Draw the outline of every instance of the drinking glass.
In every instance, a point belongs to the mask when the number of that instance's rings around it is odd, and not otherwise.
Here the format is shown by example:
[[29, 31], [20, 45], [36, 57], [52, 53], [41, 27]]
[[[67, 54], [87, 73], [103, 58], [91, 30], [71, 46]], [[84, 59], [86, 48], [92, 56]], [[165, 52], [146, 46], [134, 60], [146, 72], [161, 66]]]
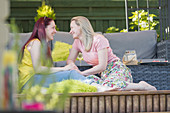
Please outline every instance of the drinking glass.
[[80, 63], [80, 67], [81, 65], [81, 61], [83, 60], [83, 56], [82, 53], [79, 53], [77, 59], [78, 57], [78, 59]]

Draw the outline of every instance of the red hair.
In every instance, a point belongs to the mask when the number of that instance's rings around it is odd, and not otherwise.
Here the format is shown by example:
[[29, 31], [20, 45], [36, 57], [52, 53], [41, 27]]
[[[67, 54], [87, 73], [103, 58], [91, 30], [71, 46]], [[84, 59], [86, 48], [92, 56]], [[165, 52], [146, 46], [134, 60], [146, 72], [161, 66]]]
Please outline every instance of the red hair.
[[47, 49], [45, 49], [46, 51], [46, 57], [51, 59], [52, 61], [51, 53], [51, 49], [49, 45], [46, 41], [46, 35], [45, 28], [49, 25], [52, 20], [53, 22], [53, 19], [46, 17], [42, 17], [40, 18], [39, 18], [35, 24], [31, 35], [29, 39], [28, 40], [21, 49], [21, 57], [20, 57], [21, 59], [18, 59], [21, 61], [22, 57], [23, 57], [25, 47], [31, 40], [36, 39], [40, 40], [41, 43], [46, 43], [43, 45], [45, 45]]

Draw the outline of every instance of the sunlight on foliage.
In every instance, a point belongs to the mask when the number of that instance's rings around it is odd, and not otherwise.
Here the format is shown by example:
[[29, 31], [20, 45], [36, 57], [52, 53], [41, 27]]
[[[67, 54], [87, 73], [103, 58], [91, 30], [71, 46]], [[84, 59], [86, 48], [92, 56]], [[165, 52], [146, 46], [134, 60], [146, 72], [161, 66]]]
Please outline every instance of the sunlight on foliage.
[[127, 32], [127, 29], [124, 29], [119, 32]]
[[110, 27], [106, 30], [106, 33], [112, 33], [119, 32], [119, 28], [114, 27], [114, 26]]
[[96, 87], [82, 82], [77, 80], [63, 80], [65, 81], [58, 82], [51, 84], [49, 88], [41, 87], [37, 85], [30, 88], [31, 89], [23, 90], [22, 94], [26, 95], [25, 96], [25, 97], [21, 99], [25, 101], [30, 101], [41, 102], [45, 104], [45, 109], [50, 110], [59, 109], [63, 108], [65, 100], [69, 97], [69, 93], [73, 93], [90, 92], [97, 92], [97, 88]]
[[56, 40], [54, 47], [53, 52], [52, 50], [52, 55], [53, 61], [57, 62], [58, 61], [66, 61], [69, 55], [69, 49], [73, 48], [71, 47], [73, 46], [66, 43], [57, 41]]
[[[52, 18], [54, 21], [56, 19], [54, 9], [51, 9], [53, 8], [48, 5], [45, 5], [45, 1], [43, 1], [42, 4], [41, 8], [40, 6], [38, 10], [37, 8], [37, 15], [38, 16], [34, 17], [35, 21], [36, 22], [39, 18], [44, 17]], [[59, 27], [58, 29], [56, 25], [56, 30], [59, 31]]]
[[[141, 10], [137, 11], [131, 13], [134, 14], [130, 17], [128, 18], [133, 20], [132, 21], [131, 23], [130, 21], [130, 29], [135, 30], [136, 27], [137, 29], [138, 24], [141, 31], [144, 30], [149, 30], [150, 27], [150, 30], [154, 30], [156, 26], [159, 22], [156, 20], [154, 20], [154, 17], [158, 17], [157, 16], [153, 14], [149, 14], [149, 18], [148, 16], [148, 12], [145, 12], [144, 10]], [[138, 21], [138, 17], [139, 19], [139, 24]]]

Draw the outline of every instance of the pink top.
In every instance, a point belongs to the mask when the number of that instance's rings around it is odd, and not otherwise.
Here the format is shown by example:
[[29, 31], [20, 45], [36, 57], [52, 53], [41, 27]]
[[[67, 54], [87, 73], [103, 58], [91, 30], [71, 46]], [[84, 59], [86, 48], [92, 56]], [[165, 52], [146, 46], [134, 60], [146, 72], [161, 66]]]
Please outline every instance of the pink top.
[[98, 65], [98, 54], [97, 52], [102, 49], [107, 48], [108, 48], [108, 64], [115, 60], [120, 59], [115, 55], [114, 55], [111, 48], [110, 47], [108, 40], [104, 37], [100, 35], [96, 35], [95, 37], [94, 35], [93, 43], [91, 48], [90, 51], [86, 52], [82, 43], [79, 39], [75, 39], [73, 44], [72, 47], [80, 52], [82, 52], [83, 58], [83, 60], [87, 62], [88, 64], [93, 65], [93, 66]]

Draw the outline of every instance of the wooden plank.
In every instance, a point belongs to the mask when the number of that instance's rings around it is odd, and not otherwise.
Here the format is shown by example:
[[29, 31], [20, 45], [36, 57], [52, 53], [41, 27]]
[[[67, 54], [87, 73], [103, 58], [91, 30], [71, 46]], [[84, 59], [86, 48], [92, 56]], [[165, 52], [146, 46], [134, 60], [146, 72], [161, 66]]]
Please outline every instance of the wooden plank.
[[145, 95], [140, 95], [140, 112], [142, 112], [146, 111], [146, 102]]
[[90, 21], [92, 26], [95, 31], [96, 28], [96, 21], [94, 20], [92, 20]]
[[57, 25], [60, 31], [64, 31], [64, 27], [63, 29], [64, 25], [63, 27], [63, 21], [59, 20], [60, 21], [56, 21], [56, 25]]
[[64, 113], [70, 113], [71, 106], [70, 105], [70, 98], [67, 98], [65, 102], [64, 111]]
[[103, 21], [99, 20], [97, 20], [96, 23], [96, 30], [99, 31], [103, 31]]
[[[110, 12], [106, 13], [102, 12], [93, 12], [89, 13], [83, 12], [74, 12], [70, 13], [70, 11], [68, 12], [64, 11], [66, 12], [60, 12], [56, 13], [56, 17], [61, 17], [59, 16], [63, 17], [61, 16], [65, 17], [66, 16], [74, 17], [72, 16], [82, 15], [87, 17], [91, 16], [89, 17], [99, 17], [97, 18], [102, 17], [108, 16], [109, 18], [111, 15], [112, 18], [119, 17], [124, 17], [125, 18], [123, 14], [119, 12], [120, 13], [116, 12]], [[16, 14], [13, 16], [18, 15], [24, 15], [22, 16], [26, 15], [25, 16], [29, 14]], [[81, 10], [79, 9], [73, 9], [76, 10]], [[121, 23], [121, 20], [120, 21]]]
[[154, 112], [158, 112], [159, 110], [159, 95], [153, 95], [153, 110]]
[[[55, 8], [55, 12], [57, 16], [58, 14], [61, 15], [63, 14], [63, 16], [66, 14], [70, 14], [68, 13], [72, 14], [73, 13], [81, 15], [78, 13], [85, 13], [89, 14], [87, 12], [89, 11], [89, 7], [85, 8], [80, 7], [78, 8]], [[74, 15], [77, 16], [79, 15]]]
[[124, 1], [106, 1], [108, 2], [104, 1], [71, 1], [73, 2], [65, 1], [58, 1], [56, 4], [56, 1], [52, 1], [50, 0], [50, 2], [48, 3], [53, 4], [53, 7], [124, 7]]
[[[121, 29], [125, 28], [125, 23], [124, 4], [124, 0], [119, 1], [117, 0], [90, 0], [86, 1], [80, 0], [71, 0], [65, 1], [57, 0], [47, 0], [49, 5], [55, 10], [56, 16], [57, 23], [58, 27], [59, 25], [60, 31], [69, 31], [69, 29], [68, 25], [71, 17], [81, 15], [88, 17], [89, 19], [94, 21], [98, 20], [101, 21], [101, 22], [93, 24], [94, 31], [96, 31], [105, 32], [108, 27], [113, 26], [118, 27], [121, 31]], [[33, 26], [29, 24], [30, 19], [32, 21], [36, 15], [37, 14], [36, 10], [41, 6], [41, 0], [37, 1], [21, 1], [13, 0], [9, 2], [11, 3], [10, 9], [11, 7], [11, 11], [8, 21], [12, 18], [16, 18], [17, 21], [21, 21], [26, 20], [24, 23], [20, 22], [24, 25], [18, 25], [20, 29], [24, 29], [23, 32], [31, 32]], [[150, 0], [150, 7], [158, 7], [157, 1], [153, 0]], [[146, 6], [146, 1], [142, 2], [140, 2], [140, 7], [142, 7]], [[136, 6], [136, 2], [134, 1], [129, 1], [128, 3], [133, 5], [131, 6]], [[153, 12], [157, 15], [157, 13], [151, 10], [150, 13]], [[109, 22], [111, 21], [112, 23]]]
[[167, 111], [170, 111], [170, 95], [167, 95]]
[[64, 28], [65, 30], [63, 31], [70, 31], [70, 20], [68, 21], [69, 20], [65, 20], [64, 23]]
[[91, 101], [91, 97], [85, 97], [85, 113], [91, 113], [91, 108], [92, 110], [91, 106], [92, 108]]
[[72, 97], [71, 100], [71, 113], [78, 113], [77, 110], [78, 106], [77, 105], [77, 97]]
[[133, 112], [139, 112], [139, 96], [138, 95], [134, 95], [133, 98]]
[[151, 112], [153, 107], [152, 99], [152, 95], [147, 95], [146, 98], [147, 105], [146, 103], [147, 107], [147, 112]]
[[98, 97], [92, 97], [92, 113], [98, 113], [99, 112], [98, 110], [99, 108], [98, 107], [99, 103], [98, 100], [99, 102]]
[[104, 32], [108, 29], [106, 28], [109, 28], [109, 21], [107, 20], [103, 20], [103, 30]]
[[125, 29], [126, 28], [125, 24], [125, 20], [124, 19], [120, 20], [117, 19], [116, 22], [116, 26], [119, 26], [119, 30]]
[[105, 113], [105, 103], [104, 96], [100, 96], [99, 99], [99, 113]]
[[113, 27], [112, 26], [116, 27], [116, 20], [110, 20], [109, 18], [109, 27]]
[[105, 97], [106, 109], [106, 113], [112, 113], [112, 109], [111, 100], [111, 96], [107, 96]]
[[24, 7], [22, 8], [29, 7], [37, 7], [41, 6], [42, 2], [41, 4], [41, 1], [13, 1], [9, 0], [11, 1], [10, 4], [11, 4], [10, 7], [17, 7], [15, 8], [20, 7]]
[[132, 96], [126, 96], [126, 112], [129, 113], [133, 111], [133, 109], [131, 108], [133, 108], [132, 104], [133, 106], [132, 101]]
[[35, 22], [34, 20], [29, 20], [28, 31], [32, 31], [34, 26]]
[[78, 113], [84, 113], [85, 107], [85, 103], [84, 105], [85, 101], [84, 103], [84, 97], [78, 97]]
[[22, 31], [20, 32], [29, 32], [29, 31], [28, 27], [29, 29], [28, 25], [29, 27], [29, 22], [24, 20], [25, 21], [21, 21], [22, 29], [21, 28]]
[[118, 113], [119, 111], [119, 96], [112, 96], [112, 104], [113, 108], [112, 106], [113, 110], [113, 113]]
[[[121, 7], [123, 6], [124, 8], [124, 1], [119, 1], [121, 0], [117, 1], [118, 0], [114, 1], [109, 1], [111, 0], [107, 1], [104, 0], [100, 1], [95, 1], [97, 0], [93, 1], [81, 1], [83, 0], [79, 1], [70, 1], [72, 2], [68, 1], [57, 1], [57, 4], [55, 0], [50, 0], [49, 3], [49, 4], [53, 4], [53, 7], [88, 7], [86, 6], [95, 7], [101, 7], [105, 6], [110, 7]], [[139, 4], [141, 4], [140, 7], [145, 7], [146, 5], [146, 1], [141, 3]], [[155, 5], [157, 2], [152, 3], [154, 4], [150, 4], [150, 7], [155, 6]], [[136, 3], [136, 2], [137, 1], [133, 2]]]
[[160, 111], [165, 111], [166, 105], [166, 96], [164, 95], [160, 95]]
[[125, 96], [119, 96], [119, 112], [121, 113], [125, 113], [126, 109], [125, 111], [126, 107], [125, 109], [126, 104], [125, 101]]
[[93, 92], [87, 93], [89, 92], [85, 93], [71, 93], [70, 96], [86, 96], [84, 97], [89, 96], [121, 96], [119, 95], [123, 96], [124, 94], [124, 96], [131, 95], [154, 95], [158, 94], [161, 95], [170, 94], [170, 90], [159, 90], [155, 91], [132, 91], [134, 92], [130, 91], [120, 91], [106, 92]]

